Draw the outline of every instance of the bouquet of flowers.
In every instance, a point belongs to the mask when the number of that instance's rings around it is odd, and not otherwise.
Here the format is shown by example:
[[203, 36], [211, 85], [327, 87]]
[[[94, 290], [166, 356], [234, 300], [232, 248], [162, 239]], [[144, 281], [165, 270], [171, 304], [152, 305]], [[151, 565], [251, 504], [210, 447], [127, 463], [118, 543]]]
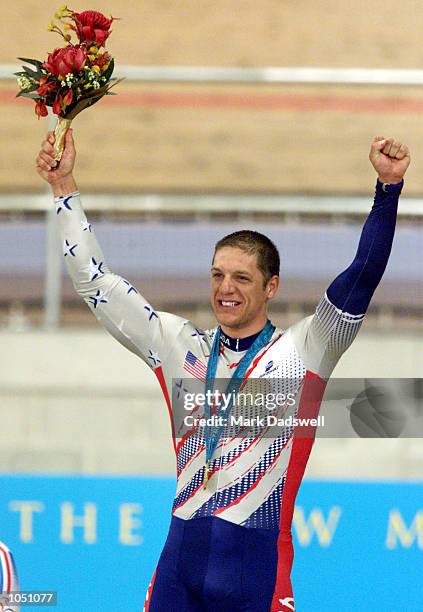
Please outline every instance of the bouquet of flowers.
[[[32, 67], [23, 66], [23, 71], [16, 73], [20, 90], [17, 95], [35, 100], [35, 112], [38, 117], [45, 117], [48, 113], [47, 106], [52, 107], [53, 113], [59, 116], [55, 131], [55, 158], [59, 163], [64, 147], [64, 136], [74, 117], [83, 110], [99, 101], [104, 95], [111, 94], [110, 89], [120, 81], [112, 77], [114, 66], [114, 60], [104, 48], [110, 33], [110, 27], [115, 18], [107, 18], [102, 13], [90, 10], [79, 13], [75, 12], [64, 5], [55, 14], [55, 19], [59, 22], [52, 21], [48, 30], [59, 34], [67, 44], [49, 53], [45, 62], [34, 59], [18, 58]], [[77, 44], [71, 43], [72, 33], [77, 36]]]

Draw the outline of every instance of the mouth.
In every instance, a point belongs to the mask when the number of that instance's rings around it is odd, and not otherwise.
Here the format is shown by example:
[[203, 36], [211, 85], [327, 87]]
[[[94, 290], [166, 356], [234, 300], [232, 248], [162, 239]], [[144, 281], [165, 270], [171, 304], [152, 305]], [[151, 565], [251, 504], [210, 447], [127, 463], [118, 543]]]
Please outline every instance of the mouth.
[[217, 300], [218, 303], [220, 307], [226, 310], [231, 310], [241, 305], [241, 302], [240, 302], [233, 300], [232, 301], [226, 300]]

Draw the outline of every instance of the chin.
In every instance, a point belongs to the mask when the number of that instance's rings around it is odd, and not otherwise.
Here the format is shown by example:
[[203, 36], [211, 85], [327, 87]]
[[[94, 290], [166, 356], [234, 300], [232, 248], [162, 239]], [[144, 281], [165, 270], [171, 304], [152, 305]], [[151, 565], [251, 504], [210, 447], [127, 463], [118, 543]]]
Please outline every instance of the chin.
[[240, 318], [228, 317], [217, 317], [218, 322], [219, 324], [231, 329], [236, 330], [243, 326], [243, 322]]
[[241, 322], [240, 318], [233, 315], [231, 315], [227, 313], [223, 313], [216, 311], [215, 312], [215, 316], [217, 321], [220, 325], [224, 325], [227, 327], [236, 329], [241, 323]]
[[240, 309], [236, 312], [231, 312], [227, 310], [221, 308], [219, 304], [214, 303], [212, 307], [216, 319], [218, 323], [232, 329], [237, 330], [245, 324], [245, 308]]

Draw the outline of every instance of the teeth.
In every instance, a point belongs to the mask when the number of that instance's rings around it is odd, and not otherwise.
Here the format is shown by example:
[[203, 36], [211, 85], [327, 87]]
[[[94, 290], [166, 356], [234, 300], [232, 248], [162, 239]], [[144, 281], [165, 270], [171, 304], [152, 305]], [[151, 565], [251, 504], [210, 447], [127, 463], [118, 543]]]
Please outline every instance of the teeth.
[[223, 301], [222, 299], [222, 305], [224, 306], [233, 307], [237, 305], [238, 303], [239, 302], [235, 302]]

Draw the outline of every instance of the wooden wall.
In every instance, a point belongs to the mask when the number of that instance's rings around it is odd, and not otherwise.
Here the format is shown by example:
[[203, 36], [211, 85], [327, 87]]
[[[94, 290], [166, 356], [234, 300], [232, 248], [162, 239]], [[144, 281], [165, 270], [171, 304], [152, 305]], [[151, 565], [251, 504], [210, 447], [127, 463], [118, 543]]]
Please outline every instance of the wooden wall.
[[[414, 157], [407, 184], [408, 195], [423, 194], [422, 152], [423, 128], [423, 97], [421, 88], [297, 86], [125, 84], [119, 85], [118, 96], [103, 100], [93, 109], [85, 112], [75, 120], [75, 135], [78, 141], [78, 181], [85, 191], [145, 191], [367, 193], [372, 190], [373, 174], [367, 158], [370, 141], [375, 134], [392, 135], [410, 144]], [[115, 2], [92, 0], [87, 4], [78, 0], [69, 5], [75, 10], [91, 8], [118, 15], [109, 47], [118, 64], [257, 66], [423, 67], [423, 4], [410, 0], [398, 3], [393, 0], [349, 3], [332, 0], [262, 0], [189, 0], [182, 2], [167, 0]], [[32, 191], [44, 188], [34, 170], [34, 158], [47, 124], [36, 120], [31, 101], [14, 99], [15, 86], [4, 81], [0, 86], [1, 120], [0, 191]], [[17, 55], [42, 58], [62, 40], [45, 30], [59, 2], [26, 0], [3, 8], [3, 21], [7, 27], [0, 46], [0, 62], [15, 63]]]

